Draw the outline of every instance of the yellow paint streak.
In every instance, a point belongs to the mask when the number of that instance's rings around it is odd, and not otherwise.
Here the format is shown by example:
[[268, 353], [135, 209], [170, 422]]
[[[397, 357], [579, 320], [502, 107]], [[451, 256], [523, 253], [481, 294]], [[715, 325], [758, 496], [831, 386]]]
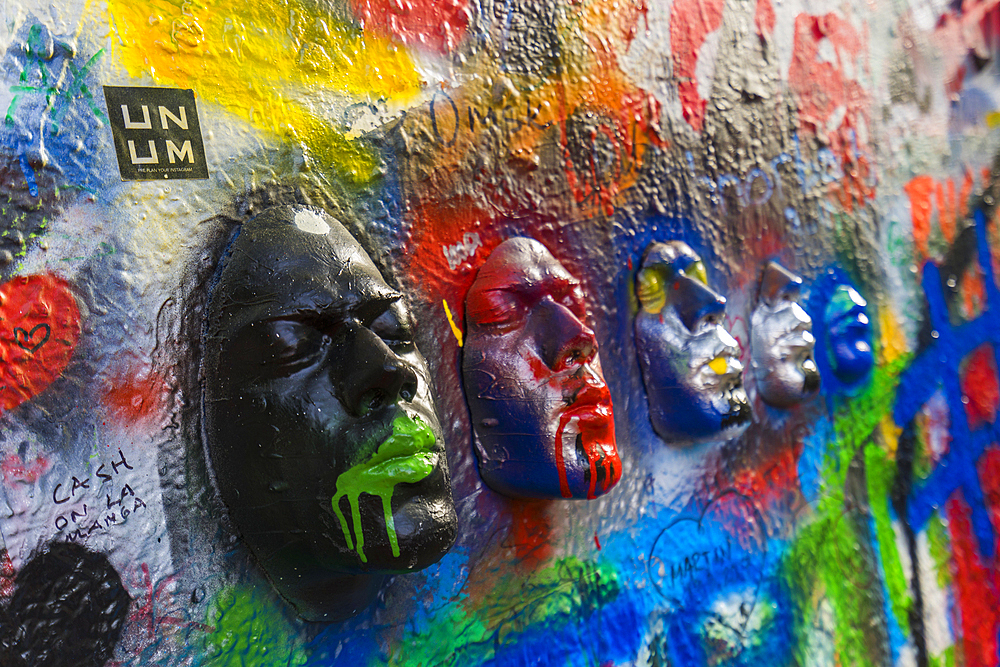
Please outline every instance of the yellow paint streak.
[[726, 372], [727, 368], [727, 360], [723, 357], [719, 356], [721, 357], [717, 357], [708, 363], [709, 368], [718, 375], [722, 375]]
[[882, 305], [879, 318], [881, 340], [880, 345], [883, 363], [888, 364], [894, 362], [907, 352], [907, 348], [905, 336], [898, 323], [886, 304]]
[[420, 82], [409, 55], [385, 39], [366, 34], [336, 17], [329, 9], [300, 0], [109, 0], [107, 6], [111, 25], [116, 29], [115, 57], [133, 78], [151, 77], [156, 84], [192, 88], [201, 101], [217, 104], [259, 129], [305, 146], [307, 155], [352, 182], [365, 183], [376, 175], [378, 167], [377, 155], [348, 139], [298, 101], [307, 94], [320, 98], [324, 93], [367, 100], [382, 98], [405, 102], [418, 94]]
[[887, 453], [894, 458], [898, 445], [898, 441], [903, 429], [896, 425], [890, 414], [883, 417], [880, 423], [880, 428], [885, 444]]
[[448, 305], [446, 300], [442, 300], [447, 320], [455, 337], [457, 340], [459, 347], [463, 347], [463, 336], [462, 332], [455, 322], [453, 315]]
[[1000, 126], [1000, 112], [993, 111], [986, 114], [985, 118], [987, 126], [991, 129], [993, 129]]

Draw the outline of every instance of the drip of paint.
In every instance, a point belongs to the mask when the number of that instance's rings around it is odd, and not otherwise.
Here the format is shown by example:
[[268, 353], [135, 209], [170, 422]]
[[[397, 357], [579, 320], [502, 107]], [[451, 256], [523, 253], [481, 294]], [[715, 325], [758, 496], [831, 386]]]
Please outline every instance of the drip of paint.
[[555, 452], [555, 460], [559, 476], [561, 495], [565, 498], [571, 498], [572, 494], [569, 487], [568, 480], [563, 454], [564, 443], [563, 440], [565, 429], [573, 415], [567, 414], [562, 414], [560, 420], [556, 441]]
[[[557, 435], [555, 457], [560, 483], [560, 491], [564, 498], [572, 498], [563, 453], [565, 429], [571, 420], [576, 418], [582, 447], [588, 460], [590, 474], [587, 499], [596, 499], [597, 470], [599, 466], [605, 474], [600, 494], [605, 493], [619, 481], [621, 473], [621, 462], [614, 441], [614, 424], [610, 417], [601, 416], [597, 418], [570, 413], [561, 415]], [[606, 445], [607, 441], [613, 444]]]
[[[340, 522], [348, 547], [356, 550], [363, 563], [368, 561], [363, 551], [364, 541], [359, 502], [362, 493], [378, 496], [382, 502], [386, 530], [394, 558], [400, 555], [391, 507], [391, 498], [396, 485], [402, 483], [416, 483], [430, 475], [434, 468], [434, 458], [435, 436], [429, 427], [418, 418], [411, 418], [401, 411], [393, 422], [393, 432], [378, 448], [375, 454], [368, 460], [358, 464], [338, 476], [336, 493], [332, 499], [332, 507]], [[339, 502], [342, 497], [347, 497], [351, 510], [354, 532], [353, 540], [346, 519], [339, 506]]]

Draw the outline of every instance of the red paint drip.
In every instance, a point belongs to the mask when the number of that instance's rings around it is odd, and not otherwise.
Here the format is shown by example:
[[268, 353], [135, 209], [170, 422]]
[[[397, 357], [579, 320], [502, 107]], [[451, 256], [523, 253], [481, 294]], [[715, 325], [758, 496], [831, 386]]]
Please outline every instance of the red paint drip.
[[984, 424], [995, 422], [1000, 401], [1000, 385], [992, 345], [986, 344], [975, 349], [967, 358], [961, 381], [962, 392], [970, 400], [964, 405], [972, 429]]
[[[589, 425], [585, 419], [581, 426], [581, 432], [584, 449], [589, 461], [591, 474], [588, 499], [592, 499], [607, 492], [619, 481], [621, 474], [621, 461], [615, 445], [615, 441], [613, 420], [610, 419], [599, 425]], [[604, 483], [599, 494], [596, 493], [597, 471], [598, 465], [604, 471]]]
[[595, 530], [594, 536], [594, 540], [596, 548], [600, 551], [602, 549], [597, 532]]
[[[565, 428], [572, 419], [576, 418], [582, 446], [588, 461], [590, 477], [587, 499], [593, 499], [607, 492], [621, 479], [621, 461], [616, 447], [613, 417], [609, 395], [606, 386], [588, 385], [577, 394], [577, 402], [584, 402], [585, 407], [561, 415], [556, 440], [556, 463], [559, 473], [561, 494], [566, 498], [572, 497], [568, 482], [563, 453]], [[599, 493], [596, 485], [598, 468], [604, 471], [604, 481]], [[599, 402], [595, 401], [598, 396]]]

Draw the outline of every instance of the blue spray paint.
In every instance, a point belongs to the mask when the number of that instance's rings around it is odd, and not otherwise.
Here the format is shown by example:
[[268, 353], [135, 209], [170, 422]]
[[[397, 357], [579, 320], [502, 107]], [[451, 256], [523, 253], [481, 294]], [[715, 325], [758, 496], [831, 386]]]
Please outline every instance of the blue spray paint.
[[1000, 440], [1000, 430], [995, 422], [971, 430], [965, 411], [959, 371], [962, 360], [976, 348], [985, 343], [992, 344], [995, 358], [1000, 339], [1000, 293], [995, 282], [983, 211], [977, 210], [975, 214], [978, 262], [985, 289], [985, 301], [982, 313], [977, 318], [952, 327], [943, 290], [939, 266], [929, 261], [923, 267], [923, 286], [935, 339], [901, 375], [893, 416], [897, 425], [909, 424], [940, 386], [950, 408], [950, 448], [924, 482], [912, 490], [907, 507], [908, 522], [918, 532], [956, 490], [960, 490], [971, 510], [972, 524], [982, 556], [991, 560], [994, 552], [993, 529], [985, 503], [976, 465], [986, 446]]

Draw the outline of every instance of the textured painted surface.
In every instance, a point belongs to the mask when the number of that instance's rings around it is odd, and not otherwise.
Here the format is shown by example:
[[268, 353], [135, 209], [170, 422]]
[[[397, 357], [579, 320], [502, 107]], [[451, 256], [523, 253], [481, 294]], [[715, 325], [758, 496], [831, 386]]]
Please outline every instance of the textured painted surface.
[[[995, 0], [878, 3], [793, 0], [454, 0], [74, 1], [17, 0], [0, 13], [0, 664], [192, 667], [222, 665], [725, 667], [744, 665], [1000, 666], [1000, 427], [1000, 285], [1000, 4]], [[199, 414], [200, 343], [219, 220], [240, 220], [267, 205], [270, 193], [292, 191], [345, 225], [413, 306], [415, 341], [431, 367], [426, 396], [436, 400], [460, 523], [457, 544], [444, 558], [424, 570], [389, 576], [358, 615], [340, 623], [306, 623], [277, 595], [228, 517], [205, 459]], [[553, 473], [554, 499], [524, 500], [497, 495], [480, 477], [462, 363], [472, 331], [466, 296], [491, 252], [513, 236], [539, 241], [587, 294], [578, 316], [593, 333], [613, 409], [617, 485], [581, 487], [580, 499], [565, 500]], [[702, 261], [685, 274], [727, 300], [712, 317], [737, 342], [725, 368], [741, 366], [752, 419], [730, 439], [664, 437], [653, 427], [635, 334], [636, 318], [672, 312], [674, 285], [657, 275], [638, 275], [648, 246], [682, 240]], [[183, 88], [195, 92], [209, 175], [208, 180], [122, 181], [101, 86]], [[764, 269], [772, 261], [797, 277], [795, 323], [811, 322], [819, 389], [771, 394], [760, 353]], [[358, 469], [322, 495], [329, 531], [345, 558], [373, 557], [385, 530], [362, 532], [352, 510], [372, 506], [391, 531], [392, 501], [406, 486], [372, 481]], [[585, 450], [593, 483], [602, 464]], [[713, 357], [704, 372], [725, 370]]]

